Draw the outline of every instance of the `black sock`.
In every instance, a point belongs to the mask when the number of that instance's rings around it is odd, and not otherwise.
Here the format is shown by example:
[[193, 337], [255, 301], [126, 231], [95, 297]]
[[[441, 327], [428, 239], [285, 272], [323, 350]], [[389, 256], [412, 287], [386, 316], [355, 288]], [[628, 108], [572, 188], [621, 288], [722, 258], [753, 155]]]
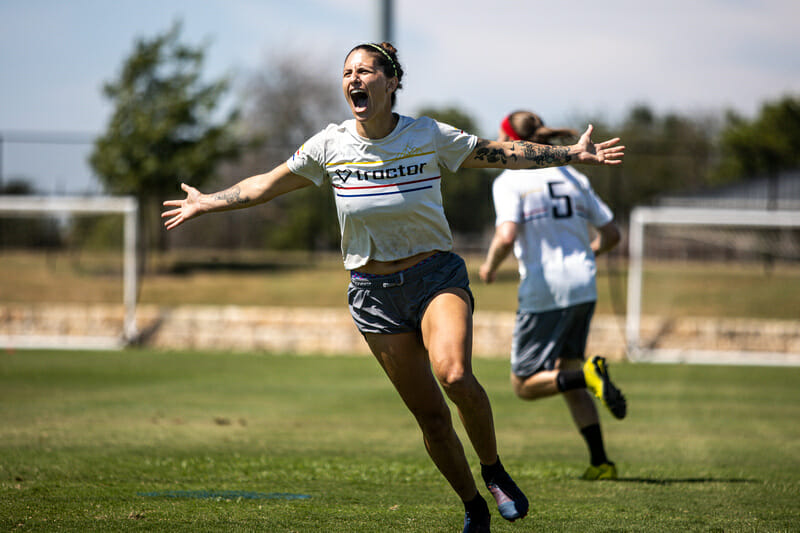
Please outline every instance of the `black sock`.
[[586, 381], [582, 370], [562, 370], [557, 374], [556, 379], [558, 390], [562, 392], [575, 389], [586, 388]]
[[590, 455], [590, 461], [592, 466], [597, 466], [604, 463], [609, 463], [604, 447], [601, 430], [599, 424], [592, 424], [581, 429], [580, 431], [584, 438], [589, 449]]
[[486, 465], [481, 462], [481, 471], [483, 479], [487, 482], [495, 478], [495, 475], [505, 472], [505, 470], [498, 455], [498, 457], [495, 463], [491, 465]]
[[475, 497], [469, 501], [464, 502], [465, 511], [472, 516], [481, 516], [488, 515], [489, 511], [488, 506], [485, 500], [477, 491], [475, 496]]

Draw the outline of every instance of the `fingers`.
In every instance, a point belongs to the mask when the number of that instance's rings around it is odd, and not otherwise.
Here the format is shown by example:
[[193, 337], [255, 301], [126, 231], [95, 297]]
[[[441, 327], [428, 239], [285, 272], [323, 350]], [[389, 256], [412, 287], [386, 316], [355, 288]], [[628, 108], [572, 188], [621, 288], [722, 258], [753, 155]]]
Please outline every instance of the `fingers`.
[[605, 165], [617, 165], [621, 164], [625, 154], [625, 146], [615, 146], [621, 139], [617, 137], [594, 145], [597, 153], [599, 163]]
[[612, 154], [624, 154], [625, 146], [615, 146], [617, 147], [603, 148], [601, 149], [603, 153], [607, 155]]
[[607, 149], [602, 151], [602, 155], [605, 160], [612, 160], [616, 162], [621, 162], [625, 155], [624, 148], [626, 147], [613, 147], [615, 148]]
[[605, 149], [605, 148], [613, 146], [620, 141], [620, 137], [618, 137], [600, 143], [596, 143], [596, 145], [598, 149]]
[[167, 230], [170, 230], [179, 225], [183, 222], [183, 218], [179, 215], [178, 215], [165, 222], [165, 226]]
[[182, 224], [186, 219], [183, 214], [183, 209], [187, 204], [188, 197], [195, 189], [185, 183], [181, 183], [180, 186], [183, 191], [187, 193], [187, 199], [175, 200], [167, 200], [163, 202], [163, 207], [174, 207], [175, 209], [168, 210], [161, 213], [161, 218], [165, 220], [164, 225], [168, 231]]

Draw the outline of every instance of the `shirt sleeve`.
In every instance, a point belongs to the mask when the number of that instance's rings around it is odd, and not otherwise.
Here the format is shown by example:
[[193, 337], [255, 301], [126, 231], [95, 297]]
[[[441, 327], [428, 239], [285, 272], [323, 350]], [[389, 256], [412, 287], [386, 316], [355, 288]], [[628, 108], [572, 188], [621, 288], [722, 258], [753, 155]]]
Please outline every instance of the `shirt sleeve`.
[[322, 185], [326, 176], [326, 172], [324, 166], [324, 161], [326, 130], [322, 130], [313, 136], [296, 150], [292, 156], [285, 162], [292, 173], [297, 174], [309, 179], [318, 187]]
[[615, 219], [612, 211], [593, 189], [590, 181], [588, 177], [571, 167], [568, 168], [573, 174], [578, 176], [584, 197], [587, 203], [588, 216], [587, 219], [594, 227], [600, 227], [605, 225]]
[[460, 166], [474, 149], [478, 141], [478, 137], [451, 126], [447, 124], [432, 120], [434, 126], [435, 144], [439, 161], [444, 167], [453, 172], [457, 171]]
[[523, 222], [522, 211], [522, 198], [513, 188], [509, 186], [507, 180], [503, 179], [505, 172], [496, 178], [493, 184], [493, 198], [496, 215], [496, 227], [508, 221], [520, 224]]

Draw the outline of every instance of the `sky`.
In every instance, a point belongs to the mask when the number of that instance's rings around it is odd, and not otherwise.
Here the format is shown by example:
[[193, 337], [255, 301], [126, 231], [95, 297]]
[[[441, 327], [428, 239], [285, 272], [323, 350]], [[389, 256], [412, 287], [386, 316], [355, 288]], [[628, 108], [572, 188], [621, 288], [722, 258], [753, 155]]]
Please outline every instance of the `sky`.
[[[501, 118], [515, 109], [529, 109], [539, 113], [548, 125], [577, 127], [576, 118], [591, 116], [619, 122], [634, 105], [646, 104], [658, 113], [713, 113], [731, 109], [746, 117], [755, 117], [763, 103], [789, 95], [800, 96], [800, 3], [796, 0], [678, 0], [654, 3], [629, 0], [551, 2], [516, 0], [394, 0], [393, 41], [406, 74], [395, 111], [413, 116], [422, 107], [456, 106], [474, 118], [480, 136], [494, 138]], [[380, 40], [378, 0], [0, 0], [0, 133], [3, 137], [1, 179], [25, 176], [44, 194], [96, 193], [101, 191], [86, 162], [90, 146], [80, 142], [104, 131], [113, 109], [102, 93], [102, 84], [115, 78], [137, 39], [161, 35], [176, 21], [182, 22], [182, 43], [207, 46], [204, 72], [211, 80], [225, 75], [239, 81], [287, 52], [331, 80], [331, 91], [341, 92], [339, 79], [345, 54], [357, 43]], [[68, 145], [19, 142], [32, 134], [38, 137], [68, 138], [79, 142]]]

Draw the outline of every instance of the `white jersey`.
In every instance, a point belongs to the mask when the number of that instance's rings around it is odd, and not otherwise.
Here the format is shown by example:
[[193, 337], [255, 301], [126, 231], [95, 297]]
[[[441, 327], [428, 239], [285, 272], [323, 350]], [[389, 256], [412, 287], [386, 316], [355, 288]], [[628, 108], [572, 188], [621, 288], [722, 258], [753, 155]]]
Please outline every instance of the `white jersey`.
[[435, 250], [448, 251], [452, 248], [452, 235], [444, 213], [440, 188], [441, 166], [455, 172], [477, 144], [477, 137], [426, 117], [415, 119], [400, 115], [397, 127], [387, 136], [378, 140], [361, 137], [357, 132], [354, 118], [337, 125], [331, 124], [306, 142], [287, 162], [290, 172], [306, 177], [319, 186], [328, 181], [333, 186], [342, 239], [342, 250], [345, 268], [351, 270], [362, 266], [372, 259], [379, 261], [392, 261]]
[[613, 220], [613, 215], [609, 208], [594, 192], [587, 177], [570, 167], [504, 171], [496, 179], [492, 188], [498, 225], [509, 220], [518, 224], [518, 231], [513, 250], [518, 260], [521, 280], [519, 288], [519, 310], [523, 312], [540, 312], [597, 300], [595, 279], [596, 271], [595, 258], [590, 246], [589, 223], [596, 227], [604, 226]]

